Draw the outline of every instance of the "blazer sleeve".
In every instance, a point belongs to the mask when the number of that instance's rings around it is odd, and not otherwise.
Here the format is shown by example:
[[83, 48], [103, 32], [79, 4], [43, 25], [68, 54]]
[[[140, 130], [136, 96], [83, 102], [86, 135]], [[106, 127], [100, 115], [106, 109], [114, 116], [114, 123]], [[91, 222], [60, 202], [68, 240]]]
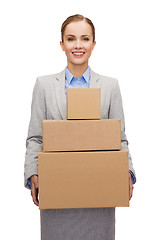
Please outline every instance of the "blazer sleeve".
[[134, 171], [131, 155], [129, 151], [128, 145], [128, 141], [125, 132], [125, 122], [123, 108], [122, 103], [122, 99], [120, 91], [120, 87], [119, 86], [118, 81], [116, 78], [114, 83], [111, 95], [111, 99], [109, 111], [109, 118], [116, 119], [120, 119], [121, 121], [121, 148], [128, 151], [129, 169], [133, 174], [134, 176], [134, 183], [136, 182], [136, 178], [135, 169]]
[[38, 152], [43, 150], [42, 149], [42, 120], [46, 119], [46, 109], [44, 95], [44, 90], [42, 82], [40, 79], [37, 79], [33, 90], [31, 108], [31, 116], [28, 131], [28, 135], [26, 141], [26, 151], [25, 155], [24, 172], [24, 186], [29, 189], [31, 188], [28, 184], [28, 180], [33, 174], [38, 175]]

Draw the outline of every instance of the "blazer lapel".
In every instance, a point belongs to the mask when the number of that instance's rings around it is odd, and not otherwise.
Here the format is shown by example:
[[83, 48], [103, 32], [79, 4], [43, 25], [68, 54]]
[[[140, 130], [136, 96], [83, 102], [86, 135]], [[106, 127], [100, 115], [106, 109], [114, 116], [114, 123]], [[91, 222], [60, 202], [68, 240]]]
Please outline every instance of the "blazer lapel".
[[57, 82], [56, 80], [56, 86], [55, 88], [57, 101], [58, 105], [62, 118], [62, 119], [66, 119], [66, 103], [65, 88], [65, 68], [63, 71], [58, 74], [57, 74], [56, 78]]
[[101, 88], [101, 78], [100, 80], [99, 75], [90, 69], [91, 76], [90, 83], [90, 88]]

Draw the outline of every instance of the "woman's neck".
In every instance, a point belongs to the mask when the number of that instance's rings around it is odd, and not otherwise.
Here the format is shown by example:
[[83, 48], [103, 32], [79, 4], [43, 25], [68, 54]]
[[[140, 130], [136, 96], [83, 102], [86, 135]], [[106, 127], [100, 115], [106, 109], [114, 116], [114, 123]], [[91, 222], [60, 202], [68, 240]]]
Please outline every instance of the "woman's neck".
[[67, 63], [67, 66], [69, 70], [72, 74], [73, 76], [77, 78], [82, 76], [87, 69], [88, 67], [88, 63], [84, 65], [74, 65], [69, 63], [68, 65]]

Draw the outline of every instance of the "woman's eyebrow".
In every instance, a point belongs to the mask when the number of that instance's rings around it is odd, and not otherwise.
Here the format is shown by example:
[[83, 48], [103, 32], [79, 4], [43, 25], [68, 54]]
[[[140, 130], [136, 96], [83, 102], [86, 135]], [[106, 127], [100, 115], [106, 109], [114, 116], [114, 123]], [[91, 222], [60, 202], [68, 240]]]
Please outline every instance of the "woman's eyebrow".
[[85, 36], [90, 37], [90, 35], [86, 34], [85, 34], [80, 36], [85, 37], [87, 37]]
[[[75, 35], [71, 34], [67, 34], [66, 37], [71, 36], [71, 37], [75, 37]], [[83, 37], [87, 37], [85, 36], [89, 37], [91, 36], [87, 34], [83, 34], [83, 35], [80, 36]]]
[[71, 37], [75, 37], [75, 35], [69, 34], [67, 34], [66, 37], [71, 36]]

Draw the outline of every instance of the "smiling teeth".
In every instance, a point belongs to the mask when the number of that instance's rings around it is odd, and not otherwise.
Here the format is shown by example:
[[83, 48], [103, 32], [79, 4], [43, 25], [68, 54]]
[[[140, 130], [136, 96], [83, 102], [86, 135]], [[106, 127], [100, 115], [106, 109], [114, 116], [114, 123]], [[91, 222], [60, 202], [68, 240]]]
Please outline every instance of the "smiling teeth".
[[75, 55], [83, 55], [85, 53], [72, 53]]

